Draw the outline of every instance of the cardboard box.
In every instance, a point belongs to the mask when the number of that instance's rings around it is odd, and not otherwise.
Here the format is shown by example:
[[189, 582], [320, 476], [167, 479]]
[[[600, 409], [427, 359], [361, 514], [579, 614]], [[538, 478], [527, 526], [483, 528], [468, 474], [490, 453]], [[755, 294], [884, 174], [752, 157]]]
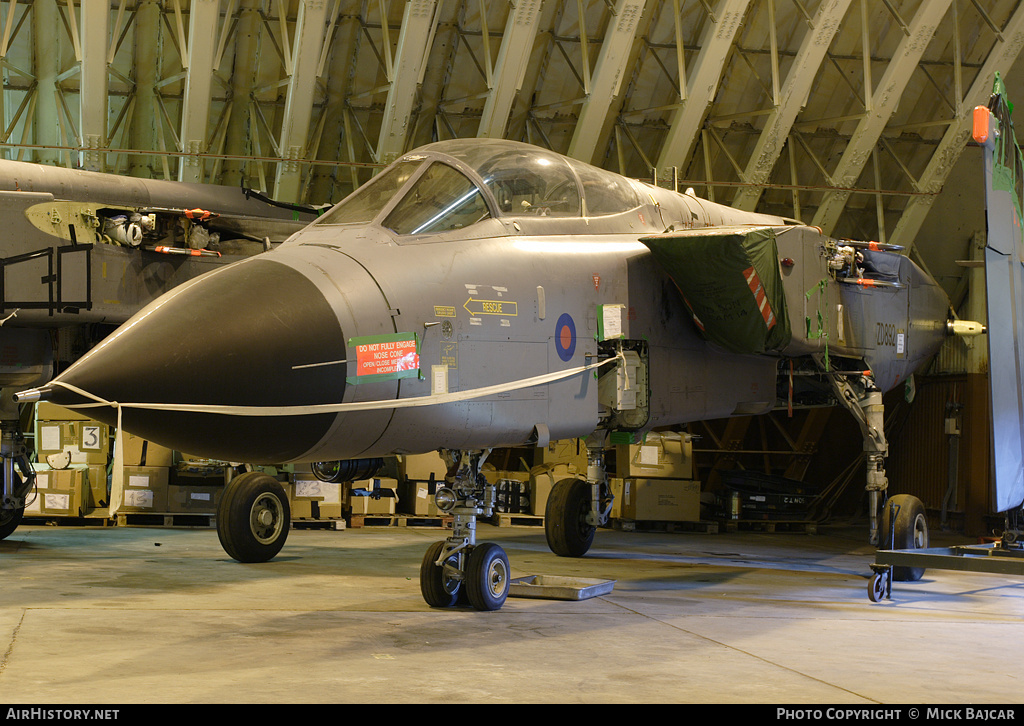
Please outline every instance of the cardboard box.
[[314, 518], [313, 505], [316, 503], [311, 500], [293, 499], [289, 501], [290, 515], [292, 519], [306, 519], [319, 518], [319, 510]]
[[436, 481], [443, 481], [447, 474], [447, 465], [437, 451], [423, 454], [399, 456], [399, 478], [409, 480], [428, 481], [432, 478]]
[[612, 520], [623, 519], [622, 512], [622, 507], [624, 480], [619, 477], [608, 477], [609, 488], [613, 498], [612, 508], [609, 515]]
[[529, 472], [530, 494], [530, 514], [541, 516], [545, 515], [547, 500], [554, 485], [560, 480], [568, 478], [574, 478], [578, 476], [574, 466], [564, 464], [550, 464], [534, 466]]
[[347, 492], [346, 503], [351, 514], [396, 514], [398, 498], [397, 490], [398, 480], [391, 478], [375, 478], [366, 480], [361, 480], [350, 483]]
[[617, 511], [619, 519], [638, 521], [700, 521], [700, 481], [674, 479], [645, 479], [616, 477], [609, 481], [616, 500], [613, 509], [613, 517]]
[[68, 421], [37, 421], [35, 433], [36, 439], [36, 450], [40, 463], [45, 463], [45, 456], [63, 451], [67, 447], [75, 446], [75, 433], [74, 422]]
[[95, 465], [74, 465], [66, 469], [53, 469], [45, 464], [34, 464], [36, 475], [36, 488], [40, 494], [33, 499], [31, 493], [27, 498], [26, 512], [39, 516], [45, 514], [62, 514], [66, 516], [80, 516], [79, 514], [71, 515], [66, 514], [74, 503], [70, 501], [68, 507], [56, 505], [57, 499], [51, 498], [50, 512], [45, 511], [43, 493], [76, 493], [80, 499], [80, 508], [81, 515], [87, 514], [95, 509], [106, 507], [108, 503], [108, 485], [105, 466]]
[[224, 490], [223, 485], [184, 485], [168, 484], [167, 493], [168, 511], [174, 513], [207, 514], [217, 514], [217, 507]]
[[313, 503], [316, 505], [315, 518], [320, 519], [339, 519], [343, 517], [343, 506], [340, 502], [335, 504]]
[[434, 496], [438, 487], [443, 485], [443, 482], [416, 481], [406, 480], [398, 484], [398, 499], [401, 504], [400, 511], [404, 513], [420, 516], [439, 516], [443, 513], [436, 507]]
[[581, 439], [564, 439], [550, 442], [547, 447], [540, 447], [535, 450], [534, 459], [534, 466], [548, 464], [567, 464], [577, 472], [585, 474], [588, 466], [587, 449]]
[[691, 479], [693, 475], [693, 465], [692, 442], [690, 435], [668, 432], [652, 432], [647, 434], [644, 441], [639, 444], [621, 444], [616, 447], [616, 474], [618, 478], [650, 478]]
[[79, 517], [84, 515], [86, 511], [85, 497], [86, 483], [81, 479], [77, 485], [68, 490], [40, 490], [40, 508], [42, 516], [56, 516]]
[[97, 464], [106, 464], [110, 453], [109, 427], [105, 424], [89, 420], [82, 421], [38, 421], [36, 428], [36, 447], [38, 461], [45, 462], [47, 456], [67, 451], [71, 454], [71, 463], [88, 465]]
[[104, 465], [89, 465], [88, 470], [89, 497], [88, 510], [103, 508], [109, 506], [109, 484], [107, 474], [107, 467]]
[[30, 492], [26, 495], [26, 503], [24, 516], [41, 516], [42, 500], [42, 493], [49, 488], [49, 473], [50, 469], [46, 464], [32, 463], [36, 478], [34, 491]]
[[323, 504], [342, 504], [342, 483], [324, 482], [313, 478], [311, 479], [296, 479], [288, 486], [289, 498], [293, 501], [297, 500], [316, 501]]
[[123, 499], [118, 512], [139, 513], [163, 513], [167, 512], [168, 503], [169, 467], [148, 467], [124, 466], [124, 475]]
[[325, 482], [315, 479], [310, 472], [297, 472], [294, 476], [306, 478], [298, 478], [285, 486], [288, 493], [292, 519], [329, 519], [342, 517], [343, 502], [342, 493], [343, 485], [339, 483]]
[[170, 467], [173, 463], [173, 451], [168, 448], [146, 440], [136, 435], [122, 430], [118, 434], [121, 438], [125, 466], [137, 466]]
[[89, 496], [88, 470], [83, 467], [77, 467], [60, 470], [53, 470], [47, 473], [47, 488], [39, 488], [40, 500], [40, 511], [42, 515], [78, 517], [84, 515], [88, 507], [87, 503]]
[[79, 410], [62, 407], [47, 401], [41, 401], [37, 403], [36, 412], [36, 421], [86, 421], [91, 420], [88, 415], [83, 412], [87, 409]]
[[343, 517], [342, 503], [333, 504], [326, 504], [313, 499], [295, 499], [289, 501], [290, 513], [290, 519], [339, 519]]

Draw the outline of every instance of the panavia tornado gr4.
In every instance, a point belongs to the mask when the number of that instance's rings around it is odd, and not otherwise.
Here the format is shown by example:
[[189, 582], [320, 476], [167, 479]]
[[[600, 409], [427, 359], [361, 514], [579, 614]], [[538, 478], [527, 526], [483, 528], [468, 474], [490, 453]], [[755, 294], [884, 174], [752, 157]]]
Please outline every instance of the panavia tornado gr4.
[[[920, 541], [919, 502], [909, 502], [895, 527], [879, 524], [887, 488], [881, 395], [904, 380], [954, 332], [978, 332], [978, 325], [953, 323], [944, 291], [906, 256], [874, 244], [835, 240], [791, 219], [744, 212], [635, 181], [530, 145], [509, 141], [476, 139], [437, 142], [404, 155], [343, 201], [278, 247], [181, 284], [138, 313], [66, 371], [18, 399], [89, 407], [90, 416], [169, 447], [225, 460], [258, 463], [347, 461], [441, 450], [451, 465], [437, 504], [455, 517], [451, 536], [429, 548], [421, 566], [421, 592], [430, 606], [452, 606], [462, 591], [476, 610], [500, 609], [509, 590], [509, 561], [500, 546], [476, 542], [475, 518], [492, 514], [496, 492], [480, 470], [491, 449], [582, 437], [587, 443], [588, 473], [558, 482], [548, 500], [545, 524], [549, 545], [558, 555], [582, 556], [612, 508], [603, 455], [611, 436], [634, 435], [691, 421], [768, 412], [784, 397], [843, 404], [862, 422], [875, 543], [882, 531]], [[241, 561], [269, 560], [283, 547], [288, 528], [288, 500], [279, 483], [262, 473], [248, 472], [229, 483], [216, 521], [227, 553]]]

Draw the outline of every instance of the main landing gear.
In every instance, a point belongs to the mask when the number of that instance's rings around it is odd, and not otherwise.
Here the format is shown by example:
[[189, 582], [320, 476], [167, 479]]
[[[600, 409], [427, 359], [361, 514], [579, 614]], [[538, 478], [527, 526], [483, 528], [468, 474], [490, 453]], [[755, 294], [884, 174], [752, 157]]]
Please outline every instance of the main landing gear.
[[597, 527], [606, 524], [609, 519], [613, 500], [605, 473], [603, 441], [588, 441], [588, 467], [586, 480], [569, 478], [558, 481], [552, 489], [547, 502], [545, 513], [545, 532], [548, 545], [554, 554], [565, 557], [582, 557], [591, 547]]
[[[929, 541], [928, 528], [924, 505], [918, 498], [908, 495], [896, 495], [889, 498], [883, 506], [881, 538], [879, 545], [880, 551], [905, 551], [928, 549]], [[873, 602], [878, 602], [891, 596], [892, 581], [916, 581], [921, 579], [925, 571], [924, 567], [895, 565], [875, 563], [871, 565], [873, 573], [869, 581], [868, 590], [869, 599]]]
[[[884, 433], [884, 408], [882, 396], [870, 375], [853, 372], [848, 373], [834, 372], [830, 374], [819, 359], [819, 365], [826, 375], [839, 402], [852, 413], [860, 426], [867, 469], [866, 489], [869, 500], [870, 534], [869, 541], [881, 551], [927, 549], [929, 545], [928, 525], [924, 505], [917, 497], [903, 494], [885, 498], [888, 484], [884, 466], [887, 453], [887, 443]], [[892, 581], [917, 581], [923, 576], [926, 568], [914, 566], [891, 567], [872, 565], [874, 573], [870, 579], [868, 589], [869, 598], [874, 602], [889, 597]]]
[[[453, 483], [438, 490], [434, 498], [440, 510], [453, 514], [453, 532], [446, 540], [434, 543], [426, 552], [420, 568], [420, 587], [425, 601], [432, 607], [449, 607], [466, 602], [477, 610], [492, 611], [500, 609], [508, 596], [510, 584], [510, 568], [507, 556], [501, 547], [493, 543], [476, 544], [476, 520], [478, 516], [492, 516], [496, 502], [496, 486], [487, 481], [480, 470], [488, 454], [488, 450], [461, 452], [458, 456], [458, 464]], [[447, 457], [455, 458], [454, 452], [445, 452]]]

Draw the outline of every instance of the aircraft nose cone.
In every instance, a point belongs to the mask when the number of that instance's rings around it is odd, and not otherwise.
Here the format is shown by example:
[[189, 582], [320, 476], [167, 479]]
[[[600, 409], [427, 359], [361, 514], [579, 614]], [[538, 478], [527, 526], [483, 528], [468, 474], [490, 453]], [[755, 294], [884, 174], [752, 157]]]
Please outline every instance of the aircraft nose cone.
[[[141, 311], [56, 379], [111, 402], [147, 404], [215, 404], [229, 406], [291, 406], [341, 402], [345, 385], [345, 339], [336, 315], [314, 283], [291, 266], [260, 256], [212, 272], [175, 289]], [[239, 462], [270, 463], [292, 461], [316, 445], [333, 421], [334, 414], [290, 416], [229, 417], [219, 414], [122, 407], [123, 429], [188, 454]], [[49, 399], [59, 404], [83, 403], [83, 399], [56, 384]], [[108, 406], [89, 410], [91, 416], [114, 425], [117, 413]]]

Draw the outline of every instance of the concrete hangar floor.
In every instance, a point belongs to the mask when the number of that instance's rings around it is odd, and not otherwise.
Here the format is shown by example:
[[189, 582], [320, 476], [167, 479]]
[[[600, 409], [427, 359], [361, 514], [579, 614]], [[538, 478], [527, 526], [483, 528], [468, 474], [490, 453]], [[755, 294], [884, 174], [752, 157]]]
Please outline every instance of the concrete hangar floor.
[[[0, 688], [5, 702], [22, 704], [271, 703], [536, 703], [1007, 704], [1020, 700], [1019, 651], [1024, 635], [1024, 581], [996, 575], [931, 570], [917, 583], [894, 583], [892, 600], [872, 604], [866, 592], [874, 550], [867, 544], [866, 523], [819, 527], [817, 533], [651, 533], [598, 530], [593, 549], [582, 559], [558, 558], [547, 549], [542, 528], [479, 526], [478, 540], [501, 543], [509, 555], [514, 577], [552, 575], [616, 580], [610, 594], [578, 601], [510, 597], [501, 611], [429, 608], [419, 593], [418, 566], [429, 543], [444, 538], [439, 529], [392, 527], [292, 531], [284, 550], [272, 562], [245, 565], [226, 557], [214, 529], [56, 527], [24, 525], [0, 545]], [[963, 543], [952, 536], [933, 532], [933, 546]]]

